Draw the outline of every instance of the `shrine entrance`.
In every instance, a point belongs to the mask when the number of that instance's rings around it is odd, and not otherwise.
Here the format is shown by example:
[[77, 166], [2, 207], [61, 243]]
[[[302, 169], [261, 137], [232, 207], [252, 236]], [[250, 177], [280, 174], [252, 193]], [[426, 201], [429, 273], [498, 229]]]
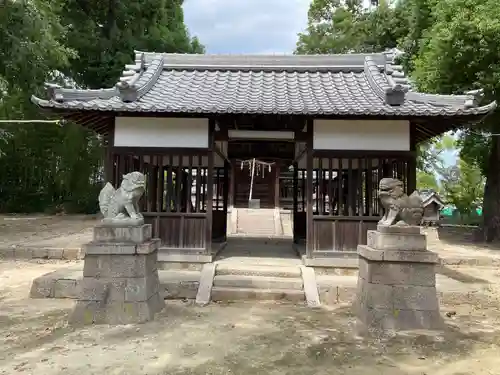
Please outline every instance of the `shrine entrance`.
[[254, 208], [274, 208], [276, 204], [275, 200], [277, 173], [278, 168], [275, 162], [266, 162], [260, 159], [252, 158], [253, 159], [241, 160], [236, 160], [235, 177], [234, 207], [239, 208], [245, 207]]
[[293, 163], [295, 142], [291, 141], [229, 141], [228, 156], [231, 161], [232, 169], [230, 201], [235, 208], [275, 208], [280, 207], [280, 191], [282, 190], [280, 186], [280, 176], [282, 172], [286, 172]]

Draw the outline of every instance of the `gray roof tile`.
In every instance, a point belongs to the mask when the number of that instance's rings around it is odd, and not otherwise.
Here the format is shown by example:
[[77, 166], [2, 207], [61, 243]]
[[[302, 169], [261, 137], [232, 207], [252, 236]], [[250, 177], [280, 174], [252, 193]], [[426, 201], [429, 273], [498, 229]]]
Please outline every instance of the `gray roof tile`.
[[116, 88], [99, 90], [76, 90], [51, 87], [49, 100], [33, 97], [33, 101], [41, 107], [75, 110], [149, 112], [216, 114], [223, 113], [337, 115], [435, 116], [476, 115], [486, 114], [497, 106], [494, 102], [480, 108], [476, 105], [482, 92], [472, 92], [466, 95], [434, 95], [418, 93], [412, 90], [400, 67], [393, 63], [393, 53], [367, 55], [355, 54], [348, 55], [286, 56], [217, 55], [193, 55], [138, 53], [135, 64], [127, 66]]

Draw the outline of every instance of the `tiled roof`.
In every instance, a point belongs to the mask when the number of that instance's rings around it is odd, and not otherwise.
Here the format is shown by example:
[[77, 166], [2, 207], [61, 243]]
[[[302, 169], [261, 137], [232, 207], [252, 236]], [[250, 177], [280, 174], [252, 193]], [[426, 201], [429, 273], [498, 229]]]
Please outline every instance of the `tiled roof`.
[[442, 208], [445, 204], [439, 196], [434, 190], [430, 189], [423, 189], [419, 191], [419, 194], [422, 199], [424, 207], [433, 202], [437, 203]]
[[44, 108], [75, 110], [216, 114], [226, 113], [327, 115], [435, 116], [480, 115], [488, 113], [496, 107], [496, 102], [480, 107], [478, 103], [482, 93], [478, 91], [470, 92], [465, 95], [434, 95], [418, 93], [412, 90], [400, 66], [394, 64], [395, 51], [389, 51], [384, 53], [368, 55], [363, 54], [287, 56], [244, 55], [198, 55], [174, 54], [136, 53], [136, 64], [127, 66], [115, 88], [96, 90], [78, 90], [49, 86], [49, 100], [33, 97], [34, 103]]

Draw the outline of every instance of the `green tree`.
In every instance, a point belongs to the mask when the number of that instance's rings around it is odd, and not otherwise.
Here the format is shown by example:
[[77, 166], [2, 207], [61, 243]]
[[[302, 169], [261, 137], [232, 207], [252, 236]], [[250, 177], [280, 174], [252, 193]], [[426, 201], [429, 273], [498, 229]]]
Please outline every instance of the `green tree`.
[[446, 167], [443, 158], [443, 153], [447, 151], [452, 151], [457, 149], [457, 143], [453, 136], [446, 134], [445, 135], [433, 138], [426, 142], [419, 145], [418, 151], [417, 166], [418, 169], [427, 173], [437, 173], [441, 175], [445, 173]]
[[[423, 34], [413, 76], [419, 88], [426, 91], [441, 93], [456, 93], [481, 87], [485, 89], [485, 99], [488, 101], [500, 98], [500, 25], [500, 3], [494, 0], [439, 0], [433, 9], [434, 24]], [[488, 242], [500, 238], [500, 175], [498, 167], [500, 163], [500, 141], [498, 136], [486, 138], [481, 135], [482, 131], [500, 134], [500, 114], [496, 112], [484, 120], [484, 129], [475, 128], [465, 131], [461, 138], [461, 157], [481, 168], [486, 177], [484, 197], [484, 221], [485, 237]]]
[[308, 25], [305, 32], [299, 34], [296, 51], [297, 54], [316, 54], [362, 52], [379, 52], [385, 49], [396, 47], [397, 41], [407, 33], [407, 28], [401, 7], [396, 8], [390, 7], [387, 1], [381, 1], [377, 7], [371, 10], [364, 9], [362, 0], [353, 0], [345, 2], [338, 0], [313, 0], [308, 11]]
[[71, 60], [71, 64], [65, 72], [74, 79], [80, 86], [92, 88], [112, 87], [117, 81], [125, 65], [133, 61], [134, 50], [187, 53], [202, 53], [204, 48], [197, 38], [191, 38], [184, 23], [182, 4], [182, 0], [132, 0], [128, 1], [110, 0], [66, 0], [61, 13], [63, 23], [69, 28], [65, 42], [77, 51], [78, 57]]
[[436, 176], [431, 173], [426, 172], [422, 171], [417, 171], [417, 188], [418, 190], [425, 189], [431, 189], [437, 192], [439, 191], [439, 185], [437, 181]]
[[446, 201], [454, 205], [462, 216], [470, 216], [475, 214], [476, 210], [482, 203], [484, 190], [485, 180], [477, 166], [469, 164], [461, 158], [457, 166], [460, 172], [459, 179], [455, 180], [451, 180], [447, 179], [443, 180], [443, 190]]
[[[44, 117], [30, 101], [30, 96], [34, 94], [43, 95], [44, 82], [52, 80], [62, 72], [70, 79], [74, 79], [80, 87], [93, 87], [114, 86], [124, 66], [132, 61], [134, 49], [171, 52], [203, 52], [203, 47], [198, 39], [190, 37], [183, 22], [182, 1], [153, 0], [124, 2], [117, 0], [94, 1], [58, 0], [32, 0], [28, 1], [0, 0], [0, 38], [2, 45], [0, 52], [0, 119], [39, 119]], [[2, 176], [0, 183], [0, 211], [19, 212], [49, 211], [60, 210], [68, 212], [95, 212], [97, 191], [100, 187], [102, 176], [102, 151], [101, 140], [93, 133], [71, 123], [60, 126], [49, 124], [12, 124], [0, 127], [0, 172]]]
[[[2, 41], [0, 51], [0, 119], [14, 118], [18, 119], [30, 115], [35, 115], [35, 110], [29, 100], [31, 94], [38, 92], [43, 87], [43, 83], [48, 80], [55, 69], [60, 69], [68, 65], [68, 58], [73, 56], [73, 51], [65, 46], [61, 41], [64, 35], [64, 30], [57, 15], [60, 4], [60, 0], [39, 0], [25, 1], [5, 0], [0, 7], [0, 40]], [[13, 130], [3, 127], [2, 135]]]

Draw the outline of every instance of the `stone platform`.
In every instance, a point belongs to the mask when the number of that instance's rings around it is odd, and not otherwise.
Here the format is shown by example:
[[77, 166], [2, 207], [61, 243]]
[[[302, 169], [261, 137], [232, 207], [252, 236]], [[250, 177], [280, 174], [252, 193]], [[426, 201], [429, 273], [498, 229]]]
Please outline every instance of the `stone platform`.
[[443, 321], [440, 314], [436, 288], [436, 265], [440, 262], [437, 254], [426, 250], [426, 236], [420, 233], [420, 227], [414, 226], [379, 226], [376, 231], [367, 231], [367, 245], [358, 245], [359, 267], [357, 290], [356, 313], [358, 320], [358, 329], [360, 333], [377, 332], [388, 330], [439, 329], [443, 327]]
[[[34, 279], [30, 294], [30, 298], [58, 298], [77, 299], [83, 276], [83, 263], [62, 268]], [[490, 284], [486, 281], [476, 280], [471, 280], [467, 282], [460, 281], [444, 275], [436, 274], [437, 297], [441, 304], [462, 304], [479, 303], [485, 306], [493, 305], [495, 303], [483, 290], [488, 288]], [[195, 299], [197, 294], [200, 280], [200, 271], [186, 270], [174, 270], [158, 270], [160, 285], [159, 290], [160, 296], [167, 300], [172, 299]], [[357, 275], [323, 275], [316, 273], [316, 281], [320, 299], [321, 305], [334, 305], [340, 303], [352, 303], [356, 298]], [[252, 275], [252, 283], [257, 285], [267, 280], [256, 275]], [[245, 271], [244, 263], [241, 271]], [[258, 299], [261, 297], [256, 295], [254, 299]], [[279, 288], [279, 283], [274, 286]], [[457, 272], [459, 268], [452, 270]], [[219, 274], [223, 270], [219, 269]]]
[[152, 228], [150, 224], [134, 225], [118, 225], [114, 223], [97, 225], [94, 229], [94, 240], [85, 246], [85, 255], [83, 271], [83, 278], [80, 285], [78, 301], [69, 319], [70, 324], [125, 324], [146, 322], [152, 320], [155, 314], [164, 308], [164, 302], [159, 293], [159, 281], [157, 267], [157, 251], [160, 243], [159, 239], [152, 239]]

